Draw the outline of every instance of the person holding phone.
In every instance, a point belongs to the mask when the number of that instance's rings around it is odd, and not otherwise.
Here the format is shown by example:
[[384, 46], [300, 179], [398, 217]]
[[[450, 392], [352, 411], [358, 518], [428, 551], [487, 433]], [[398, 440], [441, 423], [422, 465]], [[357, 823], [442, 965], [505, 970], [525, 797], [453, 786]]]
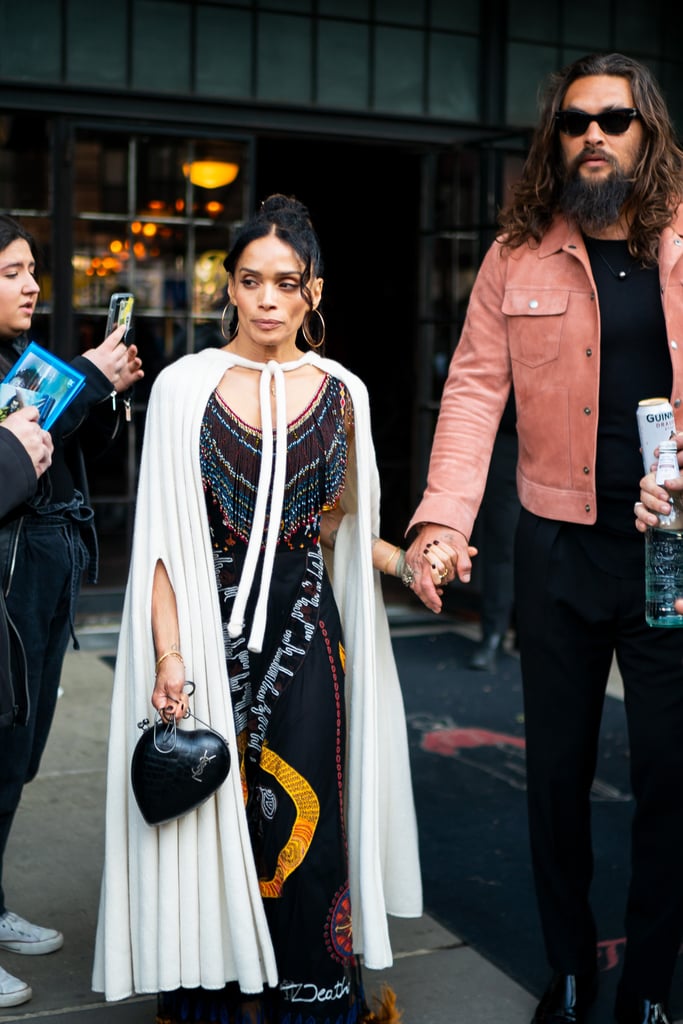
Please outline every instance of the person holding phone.
[[[125, 328], [120, 327], [100, 344], [72, 361], [87, 378], [83, 389], [50, 430], [54, 450], [51, 465], [41, 475], [34, 495], [2, 515], [0, 522], [0, 589], [4, 592], [7, 616], [22, 642], [18, 651], [27, 680], [29, 712], [26, 723], [5, 732], [0, 743], [0, 949], [22, 954], [45, 954], [61, 948], [64, 936], [57, 930], [30, 923], [8, 908], [2, 882], [2, 864], [13, 820], [24, 787], [37, 773], [54, 714], [64, 655], [70, 635], [76, 648], [73, 619], [82, 573], [87, 569], [92, 583], [97, 578], [97, 552], [92, 510], [89, 505], [82, 437], [85, 428], [91, 438], [94, 409], [108, 421], [107, 441], [116, 434], [121, 416], [120, 402], [114, 410], [111, 394], [126, 392], [143, 374], [136, 348], [121, 343]], [[36, 276], [37, 248], [33, 238], [18, 222], [6, 215], [0, 215], [0, 379], [5, 377], [25, 347], [39, 292]], [[0, 986], [0, 1007], [4, 997]]]

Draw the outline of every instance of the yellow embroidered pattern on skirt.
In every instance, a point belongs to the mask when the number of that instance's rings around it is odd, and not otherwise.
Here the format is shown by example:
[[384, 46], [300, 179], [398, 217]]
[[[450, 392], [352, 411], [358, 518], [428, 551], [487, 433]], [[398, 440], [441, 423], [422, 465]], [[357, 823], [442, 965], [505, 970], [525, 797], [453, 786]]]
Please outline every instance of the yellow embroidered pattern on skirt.
[[261, 755], [260, 765], [262, 769], [274, 776], [293, 801], [296, 809], [296, 818], [289, 837], [279, 856], [274, 876], [270, 879], [261, 879], [259, 884], [262, 897], [278, 897], [286, 879], [302, 862], [308, 851], [319, 819], [320, 809], [318, 798], [306, 779], [264, 744]]

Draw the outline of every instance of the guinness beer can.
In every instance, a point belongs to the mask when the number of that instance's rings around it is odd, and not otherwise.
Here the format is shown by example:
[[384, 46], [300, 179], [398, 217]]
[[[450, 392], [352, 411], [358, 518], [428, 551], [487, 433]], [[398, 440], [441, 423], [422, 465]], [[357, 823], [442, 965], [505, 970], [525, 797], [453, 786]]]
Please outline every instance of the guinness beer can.
[[656, 460], [654, 452], [662, 440], [668, 440], [676, 430], [673, 410], [668, 400], [664, 398], [652, 398], [643, 400], [638, 403], [637, 420], [645, 474], [649, 473]]

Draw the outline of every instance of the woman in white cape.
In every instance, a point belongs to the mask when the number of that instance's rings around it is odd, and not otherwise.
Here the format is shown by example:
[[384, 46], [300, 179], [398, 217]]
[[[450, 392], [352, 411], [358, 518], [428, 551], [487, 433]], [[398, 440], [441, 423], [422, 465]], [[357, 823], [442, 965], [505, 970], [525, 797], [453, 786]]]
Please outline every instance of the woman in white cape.
[[[355, 375], [315, 352], [314, 323], [321, 325], [322, 260], [306, 208], [294, 199], [272, 195], [239, 234], [226, 261], [233, 324], [228, 345], [183, 358], [161, 373], [150, 396], [140, 474], [133, 551], [114, 680], [108, 762], [105, 858], [92, 987], [113, 1001], [137, 993], [159, 993], [158, 1022], [202, 1019], [314, 1023], [395, 1020], [390, 1004], [370, 1013], [364, 997], [359, 965], [380, 969], [392, 964], [386, 914], [412, 918], [421, 914], [421, 885], [404, 713], [377, 569], [411, 580], [401, 551], [379, 538], [379, 493], [366, 388]], [[187, 709], [229, 739], [232, 771], [215, 796], [195, 811], [159, 827], [145, 825], [132, 794], [128, 772], [141, 718], [151, 715], [152, 708], [182, 729]]]

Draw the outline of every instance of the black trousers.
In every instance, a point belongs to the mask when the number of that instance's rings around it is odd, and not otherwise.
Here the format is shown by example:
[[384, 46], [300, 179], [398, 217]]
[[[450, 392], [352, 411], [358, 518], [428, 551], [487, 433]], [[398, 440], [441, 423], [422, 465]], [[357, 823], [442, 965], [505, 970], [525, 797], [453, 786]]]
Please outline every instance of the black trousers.
[[683, 930], [683, 869], [680, 846], [683, 840], [683, 630], [648, 628], [644, 616], [644, 576], [622, 577], [604, 570], [584, 549], [573, 528], [522, 511], [517, 532], [515, 569], [517, 622], [524, 690], [529, 825], [534, 877], [547, 955], [552, 968], [565, 974], [592, 970], [596, 960], [596, 928], [588, 899], [593, 870], [589, 793], [596, 766], [598, 737], [606, 684], [614, 652], [623, 681], [631, 758], [631, 781], [635, 804], [632, 832], [630, 887], [626, 899], [625, 931], [627, 942], [621, 985], [623, 993], [653, 1000], [667, 1000]]

